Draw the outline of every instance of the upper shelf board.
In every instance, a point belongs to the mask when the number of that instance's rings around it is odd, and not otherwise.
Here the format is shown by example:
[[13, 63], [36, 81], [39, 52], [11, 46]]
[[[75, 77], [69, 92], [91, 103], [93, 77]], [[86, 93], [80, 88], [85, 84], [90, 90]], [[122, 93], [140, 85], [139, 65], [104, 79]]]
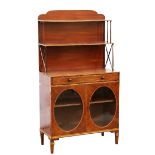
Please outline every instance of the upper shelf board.
[[68, 22], [100, 22], [111, 21], [113, 20], [106, 20], [98, 19], [100, 20], [95, 19], [97, 20], [92, 19], [86, 20], [79, 20], [75, 19], [77, 20], [37, 20], [40, 22], [50, 22], [48, 23], [52, 22], [50, 23], [55, 22], [55, 23], [58, 22], [65, 22], [63, 23]]

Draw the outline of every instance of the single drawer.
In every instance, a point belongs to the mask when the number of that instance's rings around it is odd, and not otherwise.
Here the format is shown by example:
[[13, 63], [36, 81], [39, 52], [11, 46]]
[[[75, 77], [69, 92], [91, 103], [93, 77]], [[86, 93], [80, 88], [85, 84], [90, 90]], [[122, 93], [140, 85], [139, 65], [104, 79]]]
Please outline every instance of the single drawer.
[[51, 81], [52, 81], [52, 85], [64, 85], [69, 84], [84, 83], [89, 83], [100, 82], [111, 81], [115, 81], [119, 80], [119, 73], [117, 72], [112, 72], [114, 73], [110, 73], [95, 75], [84, 75], [78, 76], [80, 75], [76, 76], [67, 76], [53, 77]]

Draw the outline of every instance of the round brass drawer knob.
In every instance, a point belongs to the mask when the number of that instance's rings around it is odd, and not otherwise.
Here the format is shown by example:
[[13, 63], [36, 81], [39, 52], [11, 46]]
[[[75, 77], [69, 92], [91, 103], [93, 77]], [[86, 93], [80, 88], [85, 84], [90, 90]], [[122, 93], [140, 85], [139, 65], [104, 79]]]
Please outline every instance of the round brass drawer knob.
[[101, 76], [101, 80], [104, 80], [104, 76]]
[[69, 77], [68, 82], [71, 82], [73, 80], [70, 78]]

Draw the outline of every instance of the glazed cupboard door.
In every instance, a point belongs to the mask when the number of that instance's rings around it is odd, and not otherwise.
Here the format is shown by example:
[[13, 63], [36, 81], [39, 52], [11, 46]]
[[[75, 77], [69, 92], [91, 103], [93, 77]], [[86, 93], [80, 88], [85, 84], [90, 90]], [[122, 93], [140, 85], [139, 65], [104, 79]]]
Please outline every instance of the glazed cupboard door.
[[117, 82], [109, 82], [111, 83], [107, 83], [89, 84], [87, 87], [87, 105], [88, 103], [87, 109], [88, 113], [87, 114], [87, 130], [91, 132], [94, 131], [114, 131], [118, 129], [118, 123], [119, 105], [118, 97], [119, 95], [118, 89], [119, 87], [119, 83]]
[[52, 87], [52, 91], [51, 105], [51, 115], [52, 129], [51, 134], [52, 132], [52, 137], [62, 137], [71, 135], [77, 133], [79, 133], [85, 130], [86, 121], [85, 120], [85, 102], [84, 91], [83, 87], [79, 86], [58, 86], [56, 87]]

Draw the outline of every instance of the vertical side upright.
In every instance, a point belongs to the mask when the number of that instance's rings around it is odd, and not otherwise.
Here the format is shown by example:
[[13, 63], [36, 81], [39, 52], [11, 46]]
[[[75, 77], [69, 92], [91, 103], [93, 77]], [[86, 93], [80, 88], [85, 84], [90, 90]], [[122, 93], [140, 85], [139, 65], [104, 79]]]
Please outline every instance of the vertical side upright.
[[112, 43], [112, 27], [111, 29], [112, 25], [112, 21], [110, 20], [105, 20], [105, 26], [106, 24], [105, 28], [106, 36], [105, 47], [106, 55], [107, 55], [105, 63], [105, 68], [106, 68], [109, 61], [111, 68], [112, 71], [114, 71], [114, 47], [113, 49], [114, 43]]

